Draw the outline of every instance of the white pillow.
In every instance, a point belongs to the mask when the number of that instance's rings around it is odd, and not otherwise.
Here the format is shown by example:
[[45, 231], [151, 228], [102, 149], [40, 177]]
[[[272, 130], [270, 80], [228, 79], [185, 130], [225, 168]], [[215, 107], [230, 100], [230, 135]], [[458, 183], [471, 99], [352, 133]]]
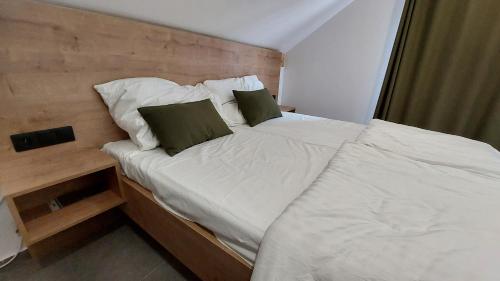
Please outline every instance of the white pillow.
[[148, 85], [152, 88], [158, 88], [167, 87], [178, 86], [178, 84], [172, 81], [154, 77], [142, 77], [138, 78], [128, 78], [116, 80], [102, 84], [94, 85], [94, 89], [99, 93], [108, 107], [112, 107], [119, 100], [126, 88], [134, 84], [141, 83], [139, 84]]
[[229, 126], [235, 126], [243, 124], [246, 124], [246, 121], [238, 108], [238, 106], [233, 94], [232, 90], [245, 91], [250, 91], [259, 90], [264, 88], [263, 84], [256, 75], [251, 75], [238, 78], [231, 78], [220, 80], [207, 80], [203, 83], [218, 99], [222, 108], [222, 113], [221, 115]]
[[236, 100], [225, 103], [225, 104], [222, 105], [223, 119], [225, 121], [227, 125], [232, 127], [245, 124], [247, 123], [238, 106], [238, 104]]
[[118, 80], [99, 85], [93, 87], [99, 92], [109, 109], [110, 114], [118, 126], [127, 132], [134, 143], [138, 146], [140, 150], [149, 150], [159, 146], [159, 142], [145, 121], [137, 110], [138, 107], [170, 104], [197, 101], [210, 98], [219, 113], [221, 112], [219, 103], [213, 98], [211, 93], [204, 85], [200, 84], [193, 86], [181, 86], [174, 82], [159, 78], [132, 78]]

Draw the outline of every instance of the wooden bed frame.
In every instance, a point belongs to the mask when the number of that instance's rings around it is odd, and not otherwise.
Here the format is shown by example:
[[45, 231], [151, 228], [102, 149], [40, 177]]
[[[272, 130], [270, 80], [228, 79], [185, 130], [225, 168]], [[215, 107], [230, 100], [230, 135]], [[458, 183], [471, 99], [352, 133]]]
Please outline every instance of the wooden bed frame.
[[[257, 74], [273, 95], [278, 95], [279, 75], [283, 59], [280, 52], [175, 29], [87, 11], [63, 7], [29, 0], [0, 0], [0, 109], [0, 187], [13, 179], [17, 169], [35, 158], [46, 159], [53, 157], [64, 157], [65, 153], [91, 148], [100, 148], [105, 143], [128, 138], [125, 132], [115, 125], [99, 95], [92, 89], [93, 85], [120, 78], [152, 76], [168, 79], [181, 84], [193, 84], [209, 79], [219, 79], [253, 74]], [[230, 249], [219, 242], [211, 232], [196, 224], [182, 219], [167, 211], [157, 204], [149, 191], [127, 178], [123, 178], [124, 191], [127, 202], [123, 209], [126, 214], [203, 280], [249, 280], [253, 268]], [[17, 133], [58, 127], [72, 125], [77, 141], [19, 153], [14, 152], [9, 136]]]
[[150, 192], [136, 182], [124, 177], [123, 182], [124, 193], [128, 203], [123, 207], [124, 212], [143, 229], [148, 233], [172, 254], [195, 273], [199, 277], [203, 280], [250, 280], [251, 273], [253, 268], [232, 250], [217, 240], [213, 233], [197, 224], [186, 220], [179, 217], [166, 210], [157, 203]]

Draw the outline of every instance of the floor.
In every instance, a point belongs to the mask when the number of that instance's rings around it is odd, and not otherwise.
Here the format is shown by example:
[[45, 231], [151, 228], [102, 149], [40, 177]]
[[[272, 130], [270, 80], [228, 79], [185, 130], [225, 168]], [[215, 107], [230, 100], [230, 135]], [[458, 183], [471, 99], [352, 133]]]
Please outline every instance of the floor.
[[105, 281], [109, 280], [132, 281], [147, 281], [166, 280], [170, 281], [191, 280], [199, 280], [194, 275], [140, 229], [131, 223], [127, 223], [99, 238], [86, 244], [82, 247], [67, 255], [46, 265], [41, 265], [32, 259], [26, 251], [20, 254], [10, 265], [0, 270], [0, 281], [32, 280], [41, 281], [70, 281]]

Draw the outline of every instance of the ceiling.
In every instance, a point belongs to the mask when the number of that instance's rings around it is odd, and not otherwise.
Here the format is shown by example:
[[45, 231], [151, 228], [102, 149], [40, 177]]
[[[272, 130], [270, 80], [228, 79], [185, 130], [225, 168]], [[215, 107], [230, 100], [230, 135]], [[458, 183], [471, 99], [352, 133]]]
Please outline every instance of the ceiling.
[[313, 32], [354, 0], [144, 0], [140, 1], [134, 0], [44, 0], [46, 2], [111, 14], [192, 31], [249, 44], [275, 49], [286, 52]]

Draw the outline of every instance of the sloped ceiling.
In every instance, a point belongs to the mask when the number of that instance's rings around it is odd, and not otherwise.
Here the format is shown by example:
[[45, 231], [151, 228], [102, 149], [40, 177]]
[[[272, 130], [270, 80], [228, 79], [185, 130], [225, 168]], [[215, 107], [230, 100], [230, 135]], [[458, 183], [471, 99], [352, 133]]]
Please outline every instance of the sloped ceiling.
[[95, 11], [131, 18], [153, 23], [170, 26], [249, 44], [275, 49], [286, 52], [330, 19], [354, 0], [45, 0], [45, 2]]

